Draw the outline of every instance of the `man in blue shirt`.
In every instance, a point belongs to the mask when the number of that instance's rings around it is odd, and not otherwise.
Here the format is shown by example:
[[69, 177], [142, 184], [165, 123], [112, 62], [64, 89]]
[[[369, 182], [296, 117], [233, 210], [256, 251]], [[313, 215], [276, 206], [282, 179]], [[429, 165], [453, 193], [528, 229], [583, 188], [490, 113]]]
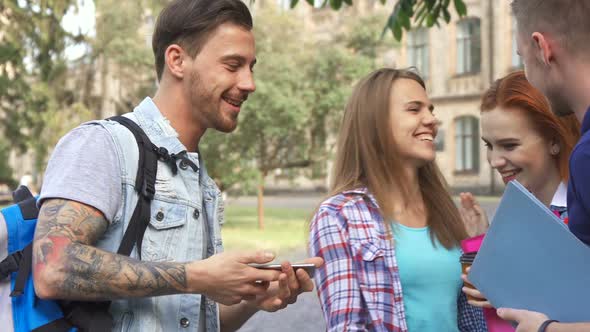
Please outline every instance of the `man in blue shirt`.
[[[581, 240], [590, 246], [590, 177], [585, 174], [590, 168], [590, 116], [588, 110], [590, 106], [590, 0], [513, 0], [512, 5], [518, 28], [517, 39], [518, 53], [522, 57], [527, 78], [532, 84], [547, 96], [551, 103], [553, 111], [558, 115], [574, 113], [582, 124], [582, 136], [572, 153], [570, 160], [570, 175], [567, 200], [570, 230]], [[518, 322], [517, 332], [529, 332], [590, 331], [590, 323], [563, 324], [550, 319], [544, 314], [522, 310], [500, 308], [498, 312], [501, 318]]]

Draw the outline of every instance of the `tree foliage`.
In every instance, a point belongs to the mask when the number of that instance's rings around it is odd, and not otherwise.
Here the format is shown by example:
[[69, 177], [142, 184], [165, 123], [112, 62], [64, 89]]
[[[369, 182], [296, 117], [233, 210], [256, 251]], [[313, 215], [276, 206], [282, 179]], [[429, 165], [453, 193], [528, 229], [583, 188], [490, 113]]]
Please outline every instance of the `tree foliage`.
[[72, 119], [86, 119], [87, 107], [77, 97], [77, 87], [68, 84], [69, 67], [64, 53], [67, 46], [83, 42], [84, 36], [67, 32], [62, 25], [63, 17], [71, 10], [75, 10], [77, 2], [73, 0], [31, 0], [27, 1], [5, 0], [0, 5], [0, 108], [3, 136], [10, 139], [12, 149], [16, 149], [22, 152], [29, 150], [34, 152], [36, 171], [42, 170], [47, 155], [48, 147], [56, 143], [57, 134], [62, 133], [66, 130]]
[[[393, 6], [391, 13], [386, 22], [384, 32], [388, 29], [392, 32], [395, 38], [400, 41], [404, 30], [409, 31], [414, 27], [424, 26], [431, 27], [435, 25], [439, 25], [441, 21], [449, 23], [451, 19], [451, 14], [450, 10], [451, 4], [451, 0], [398, 0]], [[321, 7], [329, 7], [335, 10], [340, 10], [346, 6], [353, 6], [353, 0], [305, 0], [309, 5], [318, 6], [319, 1]], [[452, 3], [458, 16], [463, 18], [467, 13], [467, 9], [464, 0], [453, 0]], [[292, 9], [299, 3], [304, 1], [294, 0], [290, 0], [290, 5]], [[389, 0], [378, 0], [385, 5]], [[360, 2], [366, 0], [356, 0]]]

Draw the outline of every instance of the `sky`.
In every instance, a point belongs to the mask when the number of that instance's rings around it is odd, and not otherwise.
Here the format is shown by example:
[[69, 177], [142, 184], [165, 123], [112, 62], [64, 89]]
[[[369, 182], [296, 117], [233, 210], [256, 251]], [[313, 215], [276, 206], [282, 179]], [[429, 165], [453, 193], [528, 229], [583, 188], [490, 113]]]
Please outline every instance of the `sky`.
[[[66, 31], [73, 33], [77, 33], [80, 31], [84, 34], [91, 36], [95, 36], [96, 32], [95, 27], [95, 8], [93, 0], [77, 0], [78, 4], [78, 8], [71, 8], [64, 17], [62, 21], [62, 25]], [[79, 58], [86, 53], [86, 46], [80, 45], [73, 45], [67, 47], [65, 51], [66, 57], [70, 60], [74, 60]]]

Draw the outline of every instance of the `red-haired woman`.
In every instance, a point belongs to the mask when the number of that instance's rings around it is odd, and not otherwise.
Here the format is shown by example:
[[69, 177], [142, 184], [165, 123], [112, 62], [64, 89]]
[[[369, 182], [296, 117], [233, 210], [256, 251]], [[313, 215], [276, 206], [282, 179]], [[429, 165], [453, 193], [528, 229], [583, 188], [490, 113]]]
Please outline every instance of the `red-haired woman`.
[[[487, 159], [491, 166], [500, 173], [505, 184], [516, 179], [563, 220], [567, 223], [567, 199], [568, 162], [570, 154], [579, 137], [580, 125], [574, 115], [558, 117], [552, 112], [548, 100], [526, 80], [524, 72], [518, 71], [498, 80], [483, 94], [481, 109], [482, 138], [487, 148]], [[469, 193], [462, 193], [461, 197], [462, 205], [460, 209], [463, 218], [476, 223], [479, 217], [485, 218], [485, 214]], [[475, 306], [492, 307], [476, 289], [464, 288], [465, 293], [481, 299], [483, 301], [469, 301]]]

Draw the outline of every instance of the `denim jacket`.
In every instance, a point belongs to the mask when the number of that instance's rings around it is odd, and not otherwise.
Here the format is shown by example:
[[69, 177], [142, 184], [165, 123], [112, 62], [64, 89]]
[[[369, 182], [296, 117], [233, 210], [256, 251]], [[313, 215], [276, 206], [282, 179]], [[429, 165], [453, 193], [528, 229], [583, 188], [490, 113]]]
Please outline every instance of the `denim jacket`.
[[[186, 262], [204, 259], [223, 250], [220, 232], [220, 227], [223, 220], [223, 207], [219, 189], [208, 175], [204, 166], [197, 153], [188, 153], [187, 157], [199, 168], [196, 172], [183, 161], [178, 162], [178, 173], [174, 176], [169, 166], [158, 160], [155, 198], [151, 204], [151, 218], [142, 243], [142, 261], [167, 261]], [[119, 300], [113, 301], [110, 309], [116, 323], [114, 331], [198, 331], [202, 300], [206, 301], [205, 310], [205, 331], [219, 331], [218, 307], [215, 302], [199, 294], [182, 294], [175, 295]], [[102, 126], [111, 134], [116, 147], [121, 173], [122, 194], [120, 207], [105, 234], [98, 242], [97, 247], [116, 253], [139, 197], [134, 188], [138, 162], [138, 147], [135, 139], [129, 130], [114, 121], [103, 120], [89, 123]], [[178, 135], [150, 98], [146, 98], [132, 112], [124, 115], [139, 124], [153, 143], [157, 146], [166, 148], [170, 153], [178, 153], [186, 149], [178, 139]], [[136, 249], [130, 256], [137, 258]]]

